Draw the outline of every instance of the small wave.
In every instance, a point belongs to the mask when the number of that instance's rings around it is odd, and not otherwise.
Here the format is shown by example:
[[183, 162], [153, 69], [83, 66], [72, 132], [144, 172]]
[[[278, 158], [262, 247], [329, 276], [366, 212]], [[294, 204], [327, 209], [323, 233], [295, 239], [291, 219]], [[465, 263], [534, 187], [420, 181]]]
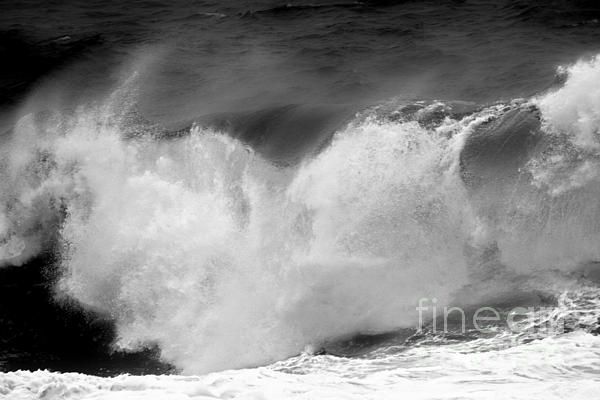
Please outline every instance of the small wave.
[[341, 8], [358, 8], [364, 6], [366, 2], [356, 1], [355, 2], [322, 4], [293, 4], [289, 3], [285, 5], [254, 11], [249, 11], [242, 14], [242, 16], [265, 15], [276, 15], [289, 14], [294, 15], [304, 11], [336, 9]]

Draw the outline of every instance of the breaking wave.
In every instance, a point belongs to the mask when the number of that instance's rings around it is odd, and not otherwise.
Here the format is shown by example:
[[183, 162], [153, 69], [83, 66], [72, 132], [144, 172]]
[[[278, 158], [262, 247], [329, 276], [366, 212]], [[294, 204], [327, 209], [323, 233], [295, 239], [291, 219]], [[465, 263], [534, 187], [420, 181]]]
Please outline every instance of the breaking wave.
[[102, 104], [89, 104], [71, 112], [30, 113], [19, 120], [2, 154], [0, 193], [0, 263], [17, 266], [39, 252], [53, 250], [61, 255], [57, 296], [70, 296], [90, 308], [113, 317], [118, 330], [117, 346], [128, 350], [158, 343], [163, 358], [189, 374], [264, 364], [316, 349], [328, 340], [359, 334], [373, 334], [415, 326], [418, 316], [414, 309], [419, 298], [436, 298], [439, 305], [479, 304], [493, 295], [511, 292], [516, 284], [554, 292], [556, 285], [540, 275], [554, 273], [562, 277], [600, 259], [600, 187], [597, 181], [600, 115], [600, 62], [595, 58], [567, 68], [565, 85], [533, 99], [481, 107], [454, 102], [392, 102], [363, 111], [333, 135], [327, 148], [294, 166], [280, 167], [241, 141], [206, 126], [191, 126], [189, 134], [170, 139], [130, 117], [135, 107], [135, 78], [130, 79]]

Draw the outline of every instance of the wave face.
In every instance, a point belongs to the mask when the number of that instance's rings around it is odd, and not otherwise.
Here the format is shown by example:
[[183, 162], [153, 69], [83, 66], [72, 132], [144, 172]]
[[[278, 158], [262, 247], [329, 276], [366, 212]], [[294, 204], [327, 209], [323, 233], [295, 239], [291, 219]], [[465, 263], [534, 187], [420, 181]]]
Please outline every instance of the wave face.
[[72, 298], [95, 311], [108, 315], [117, 323], [117, 347], [132, 350], [157, 343], [163, 358], [188, 374], [266, 364], [306, 351], [315, 351], [329, 341], [358, 334], [374, 334], [417, 326], [415, 307], [419, 298], [437, 298], [437, 305], [479, 305], [498, 295], [509, 301], [516, 288], [557, 295], [570, 279], [568, 274], [599, 259], [600, 221], [596, 199], [600, 188], [597, 178], [600, 62], [594, 58], [568, 67], [564, 86], [532, 99], [481, 107], [460, 103], [392, 102], [362, 111], [333, 136], [326, 149], [294, 166], [280, 167], [236, 138], [207, 127], [193, 126], [188, 133], [168, 140], [131, 116], [136, 105], [136, 75], [129, 79], [103, 103], [89, 105], [70, 112], [25, 115], [17, 124], [12, 140], [3, 147], [0, 228], [0, 262], [17, 266], [39, 252], [56, 247], [61, 259], [57, 295]]
[[572, 270], [586, 263], [598, 260], [600, 235], [599, 208], [596, 200], [600, 189], [598, 178], [598, 102], [597, 79], [600, 70], [597, 57], [559, 70], [566, 80], [563, 86], [533, 98], [519, 106], [510, 106], [478, 128], [468, 139], [461, 155], [464, 179], [471, 192], [471, 202], [477, 210], [477, 215], [485, 220], [486, 233], [498, 246], [500, 259], [504, 265], [523, 272], [534, 271], [551, 267], [563, 270]]

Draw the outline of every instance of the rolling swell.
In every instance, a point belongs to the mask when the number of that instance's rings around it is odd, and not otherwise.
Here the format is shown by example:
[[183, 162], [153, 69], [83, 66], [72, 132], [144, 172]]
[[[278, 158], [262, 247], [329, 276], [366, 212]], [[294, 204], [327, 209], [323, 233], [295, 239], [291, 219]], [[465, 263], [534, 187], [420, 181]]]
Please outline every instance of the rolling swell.
[[320, 150], [325, 147], [335, 132], [343, 126], [356, 112], [357, 106], [346, 104], [289, 104], [289, 105], [269, 107], [256, 111], [220, 113], [196, 117], [194, 120], [183, 124], [184, 128], [159, 130], [157, 137], [164, 138], [180, 137], [188, 135], [193, 125], [199, 125], [223, 132], [244, 142], [269, 160], [282, 166], [297, 164], [305, 157], [314, 155]]

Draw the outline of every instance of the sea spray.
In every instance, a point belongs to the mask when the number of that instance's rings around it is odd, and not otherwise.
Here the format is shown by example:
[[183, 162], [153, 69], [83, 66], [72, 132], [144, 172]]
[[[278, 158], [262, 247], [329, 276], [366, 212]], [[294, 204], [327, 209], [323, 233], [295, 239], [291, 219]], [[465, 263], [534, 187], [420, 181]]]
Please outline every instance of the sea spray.
[[[436, 298], [440, 308], [450, 303], [464, 285], [477, 285], [482, 276], [472, 271], [483, 266], [477, 259], [487, 249], [496, 248], [499, 264], [483, 287], [502, 292], [501, 275], [557, 268], [572, 270], [575, 265], [597, 258], [595, 224], [596, 209], [574, 191], [557, 203], [541, 188], [527, 182], [527, 171], [518, 173], [519, 183], [505, 188], [527, 188], [521, 193], [513, 191], [480, 192], [465, 183], [458, 160], [466, 138], [487, 121], [502, 118], [507, 109], [528, 112], [521, 104], [492, 106], [457, 119], [446, 117], [427, 124], [427, 113], [437, 114], [441, 103], [421, 106], [420, 123], [396, 113], [381, 116], [376, 109], [365, 111], [337, 133], [322, 152], [293, 167], [277, 167], [243, 143], [206, 127], [192, 127], [188, 135], [159, 140], [126, 117], [129, 101], [121, 102], [122, 88], [106, 103], [38, 120], [29, 114], [17, 124], [11, 155], [4, 157], [2, 236], [4, 262], [12, 263], [44, 246], [37, 238], [55, 235], [60, 244], [62, 277], [58, 291], [97, 311], [110, 315], [116, 323], [119, 348], [132, 349], [158, 343], [164, 358], [186, 372], [200, 372], [264, 364], [296, 354], [308, 346], [316, 348], [325, 341], [359, 333], [377, 333], [416, 325], [418, 298]], [[494, 204], [507, 193], [514, 193], [507, 207], [490, 214], [482, 202]], [[540, 204], [551, 211], [542, 218], [535, 217], [535, 209], [522, 209], [523, 204]]]

